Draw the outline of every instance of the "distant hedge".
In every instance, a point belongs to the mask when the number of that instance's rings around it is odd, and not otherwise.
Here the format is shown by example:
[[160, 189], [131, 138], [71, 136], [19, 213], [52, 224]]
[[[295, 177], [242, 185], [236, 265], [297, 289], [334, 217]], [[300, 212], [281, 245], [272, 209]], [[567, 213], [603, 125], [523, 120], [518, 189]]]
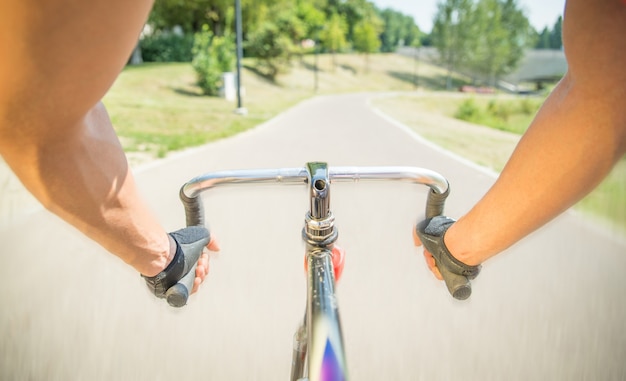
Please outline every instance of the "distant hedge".
[[193, 35], [183, 35], [172, 33], [165, 33], [163, 32], [144, 37], [140, 42], [142, 57], [144, 62], [191, 62], [193, 57], [192, 50], [194, 39]]

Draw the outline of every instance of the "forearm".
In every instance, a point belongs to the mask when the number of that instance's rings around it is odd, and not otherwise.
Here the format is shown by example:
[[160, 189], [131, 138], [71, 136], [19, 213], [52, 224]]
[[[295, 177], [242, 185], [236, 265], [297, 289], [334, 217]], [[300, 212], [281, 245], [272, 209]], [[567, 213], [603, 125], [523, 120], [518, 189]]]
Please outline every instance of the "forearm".
[[8, 134], [2, 137], [1, 152], [7, 162], [26, 187], [43, 205], [142, 273], [153, 276], [165, 267], [172, 252], [167, 234], [139, 196], [124, 154], [103, 106], [99, 104], [89, 112], [86, 117], [78, 121], [72, 126], [47, 126], [47, 131], [57, 131], [51, 134]]
[[451, 252], [459, 259], [472, 265], [480, 263], [502, 251], [543, 225], [574, 204], [595, 187], [606, 175], [615, 163], [623, 154], [626, 147], [626, 120], [621, 106], [611, 100], [587, 92], [567, 75], [547, 100], [521, 141], [495, 184], [478, 204], [449, 229], [445, 241]]

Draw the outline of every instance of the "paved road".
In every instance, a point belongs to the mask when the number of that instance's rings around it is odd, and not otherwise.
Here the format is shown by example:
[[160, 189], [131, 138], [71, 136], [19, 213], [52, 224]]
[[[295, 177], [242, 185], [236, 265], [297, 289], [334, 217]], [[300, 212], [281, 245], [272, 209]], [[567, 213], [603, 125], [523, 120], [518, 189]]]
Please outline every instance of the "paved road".
[[[206, 200], [212, 229], [220, 237], [223, 250], [212, 262], [212, 273], [201, 293], [184, 309], [174, 311], [148, 295], [136, 273], [45, 211], [0, 233], [0, 279], [4, 280], [0, 314], [0, 380], [286, 380], [289, 371], [292, 334], [304, 308], [303, 248], [298, 237], [306, 204], [306, 189], [269, 187], [219, 190]], [[333, 202], [342, 245], [348, 250], [347, 266], [339, 290], [350, 372], [353, 380], [569, 380], [586, 379], [617, 380], [626, 378], [626, 276], [626, 247], [569, 212], [485, 266], [483, 274], [474, 282], [474, 294], [468, 302], [456, 302], [447, 296], [444, 286], [428, 275], [418, 250], [411, 245], [410, 225], [421, 215], [426, 190], [410, 185], [343, 184], [333, 188]], [[468, 209], [494, 180], [488, 173], [467, 166], [421, 142], [371, 111], [364, 95], [320, 97], [304, 102], [260, 128], [163, 161], [136, 174], [143, 192], [166, 227], [173, 230], [183, 224], [183, 214], [176, 195], [180, 185], [193, 176], [211, 170], [248, 167], [299, 166], [310, 160], [325, 160], [334, 165], [411, 165], [432, 168], [448, 177], [453, 187], [447, 212], [456, 217]]]

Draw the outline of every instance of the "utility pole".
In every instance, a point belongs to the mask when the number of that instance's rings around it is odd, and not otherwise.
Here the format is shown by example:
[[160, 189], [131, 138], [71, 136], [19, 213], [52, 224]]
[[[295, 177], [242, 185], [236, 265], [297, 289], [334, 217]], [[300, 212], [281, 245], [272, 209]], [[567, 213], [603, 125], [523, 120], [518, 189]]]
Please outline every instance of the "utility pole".
[[237, 68], [237, 87], [236, 91], [237, 95], [237, 108], [234, 112], [241, 115], [247, 115], [247, 109], [243, 107], [242, 99], [241, 94], [241, 89], [242, 79], [241, 79], [243, 51], [242, 42], [242, 22], [241, 5], [240, 0], [235, 0], [235, 13], [236, 35], [236, 46]]
[[414, 51], [415, 55], [414, 60], [414, 84], [415, 90], [419, 90], [419, 82], [418, 67], [420, 55], [420, 53], [421, 43], [420, 46], [418, 46], [414, 47]]

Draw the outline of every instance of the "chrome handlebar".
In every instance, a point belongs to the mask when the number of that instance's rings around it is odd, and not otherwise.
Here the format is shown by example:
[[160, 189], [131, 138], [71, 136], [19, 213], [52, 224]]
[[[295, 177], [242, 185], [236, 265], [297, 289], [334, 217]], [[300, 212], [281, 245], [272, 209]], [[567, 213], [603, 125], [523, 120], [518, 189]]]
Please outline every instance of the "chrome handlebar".
[[[394, 181], [426, 185], [431, 189], [427, 198], [425, 216], [431, 218], [443, 214], [444, 205], [449, 192], [449, 185], [446, 179], [436, 172], [424, 168], [397, 166], [363, 167], [328, 167], [325, 163], [311, 162], [304, 167], [294, 168], [239, 170], [211, 172], [197, 177], [184, 184], [180, 191], [180, 197], [185, 207], [186, 221], [187, 226], [205, 226], [205, 218], [200, 194], [206, 190], [229, 185], [278, 183], [283, 184], [309, 184], [311, 204], [310, 212], [307, 216], [307, 228], [305, 232], [305, 240], [310, 243], [317, 241], [322, 245], [326, 243], [325, 239], [333, 242], [336, 235], [332, 229], [333, 218], [330, 212], [327, 182]], [[179, 295], [181, 287], [176, 292], [173, 286], [166, 296], [168, 300], [186, 300], [189, 293]], [[190, 292], [192, 285], [183, 284]], [[193, 277], [189, 277], [193, 283]]]

